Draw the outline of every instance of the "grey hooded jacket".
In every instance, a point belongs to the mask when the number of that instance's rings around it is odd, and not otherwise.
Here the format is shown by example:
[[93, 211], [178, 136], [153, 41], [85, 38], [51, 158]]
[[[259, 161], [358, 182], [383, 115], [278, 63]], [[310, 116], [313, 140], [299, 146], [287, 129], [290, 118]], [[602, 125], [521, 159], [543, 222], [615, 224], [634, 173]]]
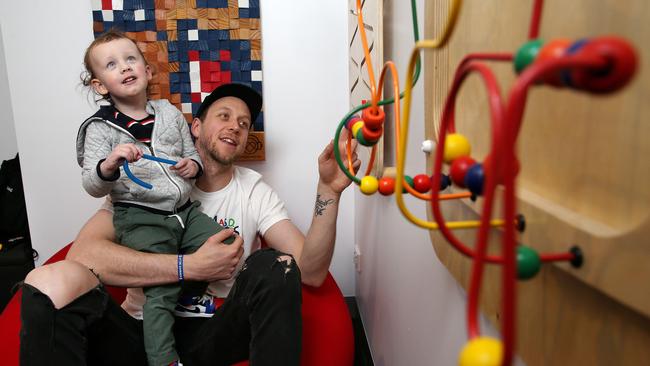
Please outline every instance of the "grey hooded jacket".
[[154, 114], [155, 118], [150, 147], [138, 141], [126, 130], [104, 118], [107, 108], [102, 108], [94, 115], [82, 123], [77, 136], [77, 160], [82, 169], [82, 181], [84, 189], [93, 197], [103, 197], [109, 193], [113, 202], [121, 202], [135, 204], [169, 212], [173, 212], [188, 201], [192, 184], [190, 180], [183, 178], [174, 171], [170, 170], [170, 165], [144, 159], [129, 164], [129, 168], [136, 177], [153, 185], [153, 189], [147, 189], [135, 183], [122, 172], [116, 180], [104, 180], [97, 174], [97, 165], [101, 159], [105, 159], [118, 144], [133, 143], [145, 153], [167, 159], [177, 161], [181, 158], [190, 158], [201, 164], [200, 158], [195, 149], [186, 120], [180, 111], [166, 100], [152, 100], [147, 102], [146, 111], [150, 114]]

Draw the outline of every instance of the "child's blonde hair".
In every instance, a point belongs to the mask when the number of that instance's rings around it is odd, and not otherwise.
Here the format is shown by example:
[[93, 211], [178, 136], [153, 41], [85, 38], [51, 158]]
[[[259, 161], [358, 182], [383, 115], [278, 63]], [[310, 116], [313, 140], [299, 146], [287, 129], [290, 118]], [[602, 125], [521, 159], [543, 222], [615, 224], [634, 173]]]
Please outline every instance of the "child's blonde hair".
[[96, 46], [116, 40], [123, 39], [127, 39], [134, 43], [145, 63], [145, 64], [149, 65], [143, 53], [133, 39], [129, 38], [125, 33], [118, 29], [112, 28], [95, 39], [87, 48], [84, 55], [84, 66], [85, 70], [80, 75], [82, 85], [91, 89], [96, 94], [101, 98], [95, 101], [105, 100], [112, 103], [111, 99], [109, 94], [103, 95], [97, 93], [91, 86], [91, 81], [96, 77], [91, 65], [90, 55], [92, 51]]

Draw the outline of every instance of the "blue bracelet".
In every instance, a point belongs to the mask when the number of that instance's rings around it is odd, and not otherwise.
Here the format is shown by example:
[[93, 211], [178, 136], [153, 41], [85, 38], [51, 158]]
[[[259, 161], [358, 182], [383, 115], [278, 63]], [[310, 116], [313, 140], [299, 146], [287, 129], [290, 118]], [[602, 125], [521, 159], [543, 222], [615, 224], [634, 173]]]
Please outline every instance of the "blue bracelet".
[[179, 282], [182, 282], [184, 279], [183, 260], [183, 256], [182, 254], [178, 254], [178, 262], [177, 266], [178, 276]]

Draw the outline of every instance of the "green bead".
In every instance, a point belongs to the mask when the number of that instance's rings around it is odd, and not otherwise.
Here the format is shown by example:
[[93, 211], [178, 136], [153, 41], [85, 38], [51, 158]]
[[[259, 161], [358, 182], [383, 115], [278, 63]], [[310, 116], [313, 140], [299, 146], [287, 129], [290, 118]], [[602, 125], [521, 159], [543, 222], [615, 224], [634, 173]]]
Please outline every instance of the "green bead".
[[359, 143], [360, 144], [364, 146], [370, 147], [376, 144], [378, 142], [376, 141], [369, 141], [365, 139], [362, 132], [362, 128], [359, 128], [355, 136], [355, 137]]
[[516, 258], [517, 258], [517, 273], [518, 279], [523, 280], [530, 279], [534, 277], [539, 271], [541, 267], [541, 260], [537, 252], [530, 248], [525, 246], [518, 246]]
[[[405, 175], [404, 178], [407, 184], [412, 188], [414, 187], [414, 181], [412, 177], [408, 175]], [[406, 188], [403, 188], [403, 193], [405, 193], [407, 192]]]
[[521, 73], [525, 68], [532, 64], [537, 56], [539, 51], [543, 44], [542, 40], [537, 39], [527, 42], [521, 46], [515, 55], [514, 60], [514, 67], [517, 74]]

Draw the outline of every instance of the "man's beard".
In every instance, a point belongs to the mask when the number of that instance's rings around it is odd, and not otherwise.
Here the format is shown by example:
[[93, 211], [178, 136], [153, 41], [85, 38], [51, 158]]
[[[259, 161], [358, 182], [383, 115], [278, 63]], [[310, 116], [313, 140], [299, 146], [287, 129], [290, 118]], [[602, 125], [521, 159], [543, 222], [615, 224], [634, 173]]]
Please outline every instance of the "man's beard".
[[214, 161], [224, 166], [231, 166], [238, 156], [236, 153], [229, 157], [228, 158], [221, 155], [216, 147], [210, 145], [216, 145], [217, 141], [216, 140], [214, 144], [208, 143], [207, 144], [202, 141], [199, 141], [199, 144], [204, 153], [203, 155], [205, 156], [207, 151], [207, 156], [209, 156], [210, 160]]
[[221, 164], [221, 165], [228, 166], [232, 165], [232, 164], [236, 158], [236, 154], [229, 158], [226, 158], [222, 156], [215, 150], [210, 150], [209, 153], [211, 159]]

